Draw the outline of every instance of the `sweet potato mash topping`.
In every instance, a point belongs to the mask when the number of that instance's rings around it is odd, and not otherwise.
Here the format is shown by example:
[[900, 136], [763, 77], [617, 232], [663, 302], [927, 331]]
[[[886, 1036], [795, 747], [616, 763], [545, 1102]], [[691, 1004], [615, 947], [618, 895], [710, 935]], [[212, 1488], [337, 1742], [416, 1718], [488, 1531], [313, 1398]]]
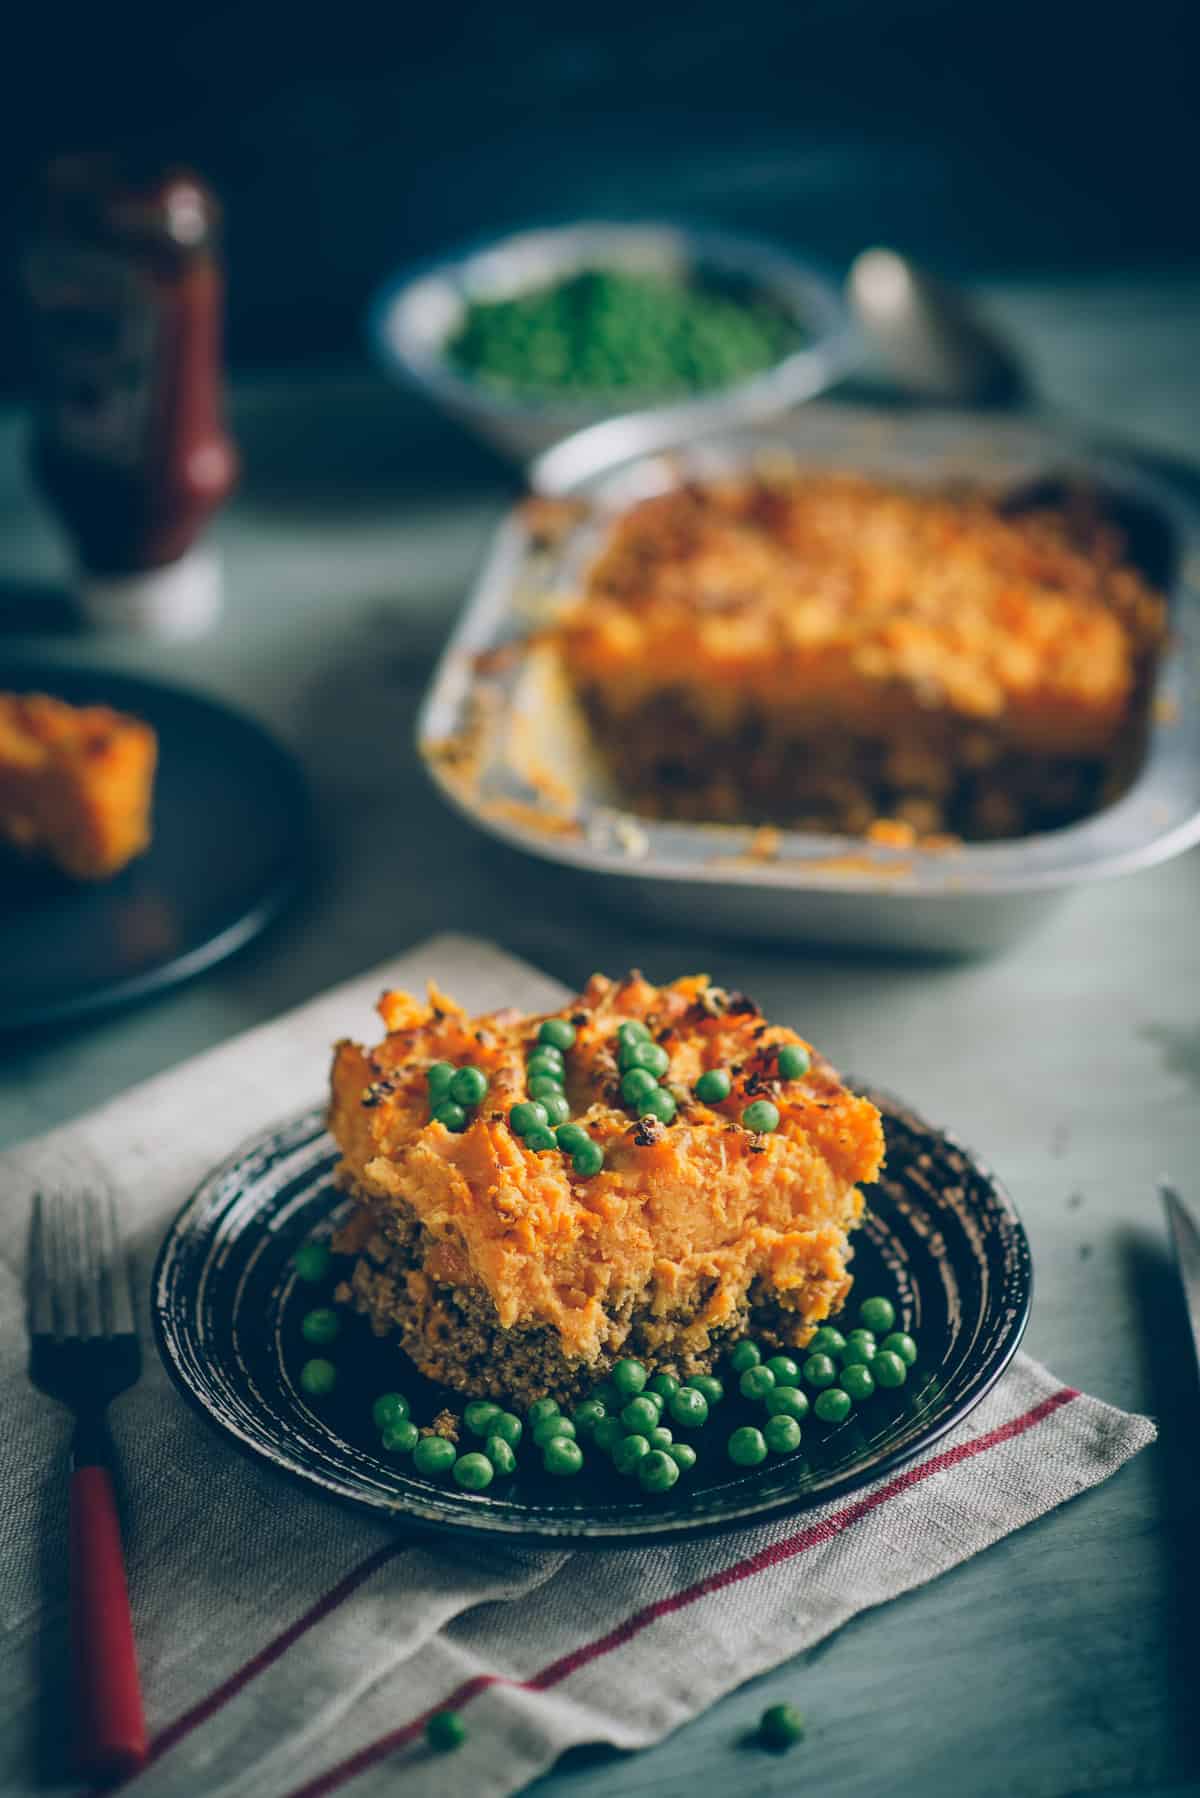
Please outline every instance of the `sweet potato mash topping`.
[[157, 735], [147, 723], [104, 706], [75, 706], [47, 694], [0, 694], [0, 840], [22, 854], [46, 858], [77, 880], [100, 880], [114, 874], [149, 844], [151, 798], [157, 758]]
[[[780, 1340], [798, 1346], [847, 1291], [848, 1232], [862, 1212], [857, 1183], [876, 1179], [884, 1151], [880, 1117], [871, 1102], [853, 1095], [819, 1056], [802, 1079], [778, 1079], [777, 1048], [803, 1039], [764, 1020], [752, 1002], [695, 976], [658, 988], [636, 973], [617, 983], [598, 975], [559, 1014], [576, 1032], [562, 1069], [571, 1116], [604, 1151], [601, 1171], [582, 1178], [565, 1152], [531, 1150], [510, 1124], [510, 1110], [527, 1099], [526, 1066], [544, 1019], [506, 1010], [475, 1018], [435, 990], [424, 1003], [404, 993], [386, 993], [379, 1005], [389, 1034], [373, 1051], [342, 1041], [334, 1060], [330, 1127], [343, 1153], [341, 1173], [372, 1222], [378, 1253], [356, 1281], [356, 1298], [380, 1329], [400, 1327], [407, 1350], [433, 1376], [455, 1381], [454, 1314], [472, 1318], [463, 1335], [477, 1345], [479, 1315], [487, 1314], [491, 1360], [537, 1342], [547, 1370], [541, 1389], [553, 1389], [573, 1366], [592, 1369], [633, 1345], [660, 1365], [695, 1365], [710, 1352], [714, 1333], [769, 1312]], [[622, 1096], [617, 1029], [638, 1020], [670, 1058], [662, 1082], [678, 1107], [671, 1122], [639, 1117]], [[476, 1067], [488, 1078], [487, 1094], [457, 1133], [430, 1117], [426, 1070], [439, 1061]], [[695, 1098], [694, 1083], [713, 1067], [729, 1071], [730, 1095], [712, 1106]], [[741, 1115], [755, 1099], [771, 1099], [779, 1124], [767, 1134], [744, 1127]]]

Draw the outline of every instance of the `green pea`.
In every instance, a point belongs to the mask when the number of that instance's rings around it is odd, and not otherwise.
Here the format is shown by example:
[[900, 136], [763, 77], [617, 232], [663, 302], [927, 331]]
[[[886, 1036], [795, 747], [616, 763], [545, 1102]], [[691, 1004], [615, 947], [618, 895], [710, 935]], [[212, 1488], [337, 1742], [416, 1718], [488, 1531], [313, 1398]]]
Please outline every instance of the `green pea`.
[[838, 1376], [838, 1370], [832, 1358], [825, 1354], [815, 1354], [809, 1356], [803, 1364], [803, 1377], [810, 1386], [817, 1390], [831, 1387], [835, 1384]]
[[647, 1432], [652, 1449], [669, 1449], [673, 1441], [673, 1436], [670, 1429], [661, 1425], [656, 1425]]
[[764, 1408], [768, 1416], [782, 1415], [801, 1421], [809, 1412], [809, 1401], [807, 1396], [800, 1388], [787, 1386], [781, 1387], [777, 1385], [767, 1396], [764, 1402]]
[[786, 1750], [804, 1738], [805, 1724], [802, 1714], [791, 1704], [778, 1704], [769, 1707], [763, 1712], [759, 1725], [759, 1735], [764, 1745], [775, 1751]]
[[613, 1463], [619, 1473], [628, 1476], [636, 1473], [638, 1463], [652, 1452], [648, 1438], [641, 1434], [626, 1434], [613, 1451]]
[[656, 1077], [645, 1068], [635, 1067], [624, 1074], [621, 1081], [621, 1094], [625, 1103], [631, 1106], [636, 1106], [649, 1094], [657, 1090], [658, 1084]]
[[577, 1032], [575, 1026], [564, 1018], [549, 1018], [542, 1023], [538, 1032], [538, 1042], [564, 1053], [570, 1050], [575, 1044]]
[[611, 1381], [606, 1379], [597, 1384], [593, 1389], [590, 1396], [602, 1404], [607, 1412], [615, 1414], [624, 1402], [624, 1398]]
[[649, 1454], [641, 1458], [636, 1467], [638, 1481], [643, 1491], [653, 1494], [662, 1493], [670, 1489], [678, 1480], [680, 1472], [678, 1465], [665, 1449], [653, 1448]]
[[331, 1255], [328, 1246], [322, 1242], [310, 1241], [301, 1245], [294, 1256], [294, 1266], [297, 1276], [304, 1282], [313, 1284], [320, 1283], [326, 1276], [330, 1268]]
[[761, 1351], [753, 1341], [747, 1338], [737, 1343], [730, 1356], [730, 1367], [736, 1374], [741, 1374], [751, 1367], [759, 1365], [762, 1360]]
[[650, 1031], [646, 1025], [639, 1020], [629, 1019], [623, 1021], [617, 1029], [618, 1042], [648, 1042], [652, 1040]]
[[409, 1401], [401, 1394], [393, 1392], [381, 1395], [374, 1403], [372, 1410], [373, 1421], [377, 1430], [381, 1432], [408, 1418], [410, 1414]]
[[618, 1416], [607, 1415], [596, 1424], [592, 1434], [593, 1444], [602, 1451], [611, 1455], [621, 1441], [625, 1439], [625, 1430]]
[[900, 1355], [892, 1351], [881, 1350], [875, 1357], [871, 1364], [871, 1369], [876, 1385], [885, 1389], [893, 1389], [904, 1385], [907, 1378], [907, 1365]]
[[677, 1116], [677, 1105], [673, 1096], [664, 1087], [657, 1087], [638, 1102], [637, 1111], [640, 1117], [652, 1116], [665, 1124], [670, 1124]]
[[808, 1346], [808, 1353], [824, 1353], [832, 1355], [837, 1353], [846, 1346], [846, 1337], [836, 1328], [826, 1324], [816, 1331]]
[[811, 1064], [811, 1058], [806, 1048], [798, 1044], [786, 1044], [780, 1047], [777, 1057], [777, 1069], [780, 1079], [787, 1081], [803, 1079], [809, 1071]]
[[549, 1126], [553, 1128], [564, 1125], [570, 1117], [570, 1104], [563, 1092], [544, 1095], [537, 1103], [546, 1111]]
[[459, 1716], [451, 1711], [441, 1711], [431, 1717], [425, 1727], [425, 1737], [430, 1748], [439, 1753], [453, 1752], [461, 1748], [467, 1740], [467, 1731]]
[[772, 1453], [781, 1454], [791, 1453], [800, 1446], [801, 1436], [800, 1423], [793, 1417], [779, 1414], [768, 1417], [763, 1427], [763, 1435], [768, 1448]]
[[311, 1397], [324, 1397], [332, 1393], [337, 1382], [337, 1370], [331, 1361], [321, 1358], [314, 1358], [305, 1362], [300, 1369], [299, 1382], [302, 1390]]
[[445, 1060], [432, 1063], [426, 1074], [427, 1087], [431, 1106], [436, 1106], [449, 1096], [452, 1079], [457, 1071], [455, 1064]]
[[659, 1411], [649, 1396], [639, 1396], [629, 1401], [621, 1412], [621, 1420], [628, 1433], [648, 1434], [658, 1423]]
[[572, 1165], [575, 1172], [583, 1178], [590, 1178], [600, 1172], [604, 1164], [604, 1151], [599, 1143], [590, 1139], [572, 1155]]
[[341, 1322], [337, 1312], [330, 1307], [319, 1307], [307, 1313], [301, 1321], [301, 1333], [305, 1341], [315, 1346], [327, 1346], [335, 1340], [340, 1332]]
[[512, 1412], [502, 1411], [492, 1421], [488, 1435], [502, 1439], [515, 1449], [523, 1436], [523, 1426], [521, 1418]]
[[466, 1107], [478, 1106], [486, 1095], [489, 1083], [487, 1077], [481, 1069], [471, 1065], [464, 1065], [456, 1071], [451, 1081], [449, 1090], [451, 1099], [461, 1106]]
[[409, 1419], [403, 1419], [386, 1428], [382, 1435], [382, 1447], [389, 1453], [410, 1454], [415, 1447], [420, 1438], [418, 1427]]
[[867, 1365], [873, 1362], [877, 1352], [874, 1342], [849, 1341], [838, 1357], [843, 1369], [853, 1365]]
[[521, 1101], [512, 1107], [509, 1113], [509, 1122], [512, 1129], [518, 1136], [523, 1136], [533, 1129], [543, 1129], [549, 1124], [549, 1113], [544, 1103], [535, 1101]]
[[814, 1402], [814, 1410], [817, 1417], [826, 1423], [841, 1423], [849, 1416], [852, 1409], [852, 1400], [848, 1391], [838, 1386], [831, 1386], [819, 1392]]
[[686, 1472], [695, 1467], [697, 1459], [696, 1450], [689, 1444], [681, 1442], [677, 1443], [673, 1441], [667, 1452], [676, 1463], [682, 1472]]
[[491, 1463], [497, 1476], [507, 1477], [515, 1471], [517, 1463], [516, 1455], [512, 1446], [502, 1437], [492, 1434], [486, 1439], [485, 1450], [487, 1458]]
[[780, 1121], [779, 1109], [769, 1100], [760, 1099], [753, 1102], [744, 1109], [741, 1116], [741, 1121], [745, 1128], [756, 1133], [769, 1133], [776, 1130]]
[[590, 1435], [598, 1423], [606, 1417], [607, 1413], [604, 1404], [595, 1398], [584, 1399], [577, 1407], [572, 1414], [577, 1433], [586, 1437]]
[[535, 1446], [544, 1448], [548, 1442], [556, 1437], [565, 1437], [573, 1440], [576, 1435], [575, 1424], [567, 1417], [560, 1414], [544, 1418], [533, 1428], [532, 1437]]
[[869, 1367], [864, 1364], [853, 1363], [843, 1366], [839, 1383], [855, 1402], [869, 1398], [875, 1392], [875, 1380]]
[[553, 1055], [548, 1051], [539, 1051], [530, 1057], [526, 1065], [526, 1073], [530, 1091], [534, 1078], [550, 1078], [558, 1088], [564, 1084], [565, 1072], [561, 1056]]
[[485, 1438], [492, 1432], [495, 1422], [501, 1415], [501, 1406], [485, 1399], [468, 1402], [464, 1410], [464, 1424], [472, 1434]]
[[584, 1466], [584, 1454], [577, 1441], [561, 1435], [550, 1439], [543, 1447], [542, 1457], [544, 1471], [556, 1477], [570, 1477], [578, 1474]]
[[912, 1336], [903, 1332], [892, 1332], [884, 1340], [881, 1346], [882, 1351], [896, 1354], [909, 1368], [916, 1362], [918, 1351], [916, 1342]]
[[702, 1393], [693, 1386], [684, 1386], [669, 1400], [669, 1411], [673, 1421], [683, 1427], [694, 1428], [702, 1427], [708, 1420], [708, 1404]]
[[626, 1070], [645, 1070], [658, 1079], [666, 1074], [670, 1065], [669, 1053], [659, 1044], [647, 1040], [622, 1046], [619, 1057], [620, 1065]]
[[879, 1297], [871, 1297], [863, 1301], [859, 1308], [859, 1320], [864, 1327], [876, 1332], [885, 1333], [891, 1331], [895, 1324], [895, 1308], [887, 1298]]
[[847, 1343], [861, 1342], [876, 1345], [877, 1339], [874, 1331], [860, 1327], [848, 1331], [846, 1339]]
[[749, 1426], [743, 1426], [733, 1432], [728, 1440], [727, 1449], [728, 1456], [736, 1465], [748, 1467], [759, 1465], [767, 1456], [767, 1445], [763, 1433], [756, 1428]]
[[524, 1146], [532, 1152], [539, 1154], [554, 1152], [559, 1148], [555, 1134], [547, 1127], [538, 1126], [528, 1131], [524, 1138]]
[[453, 1476], [457, 1484], [469, 1491], [482, 1491], [491, 1484], [494, 1474], [493, 1465], [485, 1454], [478, 1452], [469, 1452], [456, 1459], [453, 1465]]
[[647, 1384], [647, 1370], [641, 1362], [634, 1358], [623, 1358], [616, 1363], [611, 1371], [610, 1378], [614, 1387], [621, 1396], [626, 1399], [637, 1396]]
[[464, 1109], [452, 1100], [446, 1100], [438, 1105], [432, 1113], [432, 1121], [438, 1122], [450, 1133], [460, 1133], [465, 1130], [467, 1123], [467, 1115]]
[[526, 1419], [531, 1429], [535, 1429], [545, 1418], [559, 1414], [561, 1408], [557, 1400], [548, 1396], [539, 1399], [531, 1403], [527, 1410]]
[[763, 1400], [776, 1385], [775, 1377], [767, 1364], [748, 1368], [740, 1377], [739, 1388], [742, 1396], [752, 1401]]
[[454, 1464], [457, 1458], [457, 1452], [453, 1443], [443, 1437], [435, 1434], [421, 1437], [413, 1451], [413, 1465], [417, 1472], [428, 1477], [439, 1477], [448, 1471]]
[[699, 1374], [690, 1379], [689, 1384], [704, 1397], [710, 1409], [721, 1402], [725, 1395], [725, 1389], [720, 1379], [710, 1374]]
[[769, 1359], [765, 1365], [772, 1374], [776, 1385], [785, 1386], [798, 1386], [801, 1378], [799, 1365], [790, 1356], [778, 1355]]
[[542, 1101], [545, 1097], [560, 1094], [562, 1090], [562, 1081], [544, 1073], [538, 1073], [528, 1080], [527, 1087], [530, 1098], [536, 1101]]
[[585, 1128], [576, 1123], [562, 1123], [555, 1132], [558, 1145], [565, 1154], [575, 1154], [592, 1140]]
[[671, 1398], [680, 1388], [681, 1383], [674, 1375], [664, 1371], [653, 1375], [648, 1383], [647, 1391], [665, 1402]]
[[695, 1083], [694, 1090], [696, 1098], [706, 1105], [715, 1106], [729, 1097], [732, 1084], [730, 1074], [723, 1069], [711, 1069], [701, 1074]]

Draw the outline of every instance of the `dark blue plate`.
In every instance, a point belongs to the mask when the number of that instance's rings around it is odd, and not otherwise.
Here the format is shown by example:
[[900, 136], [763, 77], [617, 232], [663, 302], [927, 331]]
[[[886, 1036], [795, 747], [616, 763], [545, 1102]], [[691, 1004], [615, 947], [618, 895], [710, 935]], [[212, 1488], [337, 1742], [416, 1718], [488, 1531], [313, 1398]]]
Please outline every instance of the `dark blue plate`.
[[[621, 1546], [713, 1533], [833, 1500], [908, 1460], [961, 1420], [995, 1383], [1016, 1350], [1030, 1310], [1031, 1268], [1027, 1239], [1010, 1200], [987, 1169], [954, 1142], [885, 1097], [874, 1095], [885, 1116], [889, 1178], [869, 1192], [870, 1212], [856, 1238], [856, 1293], [891, 1295], [901, 1324], [917, 1335], [921, 1354], [903, 1389], [873, 1397], [839, 1427], [806, 1420], [800, 1450], [747, 1471], [729, 1463], [724, 1446], [733, 1427], [757, 1419], [732, 1383], [703, 1431], [675, 1432], [698, 1448], [699, 1462], [666, 1496], [646, 1497], [591, 1449], [582, 1475], [555, 1481], [523, 1445], [515, 1474], [478, 1495], [416, 1475], [409, 1460], [384, 1454], [370, 1420], [371, 1403], [384, 1390], [403, 1390], [418, 1423], [427, 1423], [446, 1402], [461, 1413], [463, 1400], [425, 1381], [394, 1345], [377, 1341], [356, 1318], [327, 1352], [306, 1347], [298, 1327], [304, 1311], [328, 1298], [296, 1280], [291, 1258], [306, 1237], [327, 1235], [351, 1205], [331, 1181], [338, 1154], [316, 1110], [265, 1134], [216, 1170], [179, 1213], [159, 1253], [151, 1295], [156, 1337], [168, 1371], [185, 1396], [243, 1448], [332, 1495], [426, 1529], [480, 1532], [524, 1544]], [[304, 1360], [321, 1352], [335, 1358], [338, 1388], [328, 1401], [309, 1400], [295, 1378]]]
[[160, 737], [153, 840], [148, 851], [112, 880], [94, 886], [73, 882], [49, 869], [6, 859], [0, 869], [0, 1031], [50, 1024], [179, 983], [234, 952], [270, 923], [298, 887], [308, 857], [308, 803], [303, 778], [296, 761], [256, 724], [214, 701], [172, 686], [120, 674], [28, 661], [0, 662], [0, 691], [46, 691], [75, 703], [106, 703], [149, 721]]

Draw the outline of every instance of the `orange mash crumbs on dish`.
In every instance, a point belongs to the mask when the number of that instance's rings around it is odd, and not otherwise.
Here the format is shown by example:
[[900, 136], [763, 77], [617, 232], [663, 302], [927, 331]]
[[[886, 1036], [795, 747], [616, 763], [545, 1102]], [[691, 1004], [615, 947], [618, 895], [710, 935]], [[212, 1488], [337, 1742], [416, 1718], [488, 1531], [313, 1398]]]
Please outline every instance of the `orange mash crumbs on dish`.
[[655, 815], [724, 822], [764, 822], [863, 835], [877, 818], [899, 819], [921, 835], [949, 831], [970, 838], [1012, 836], [1069, 822], [1116, 795], [1136, 766], [1146, 722], [1151, 677], [1165, 637], [1166, 603], [1129, 562], [1121, 534], [1092, 507], [1012, 511], [986, 492], [921, 490], [844, 473], [786, 470], [685, 485], [635, 504], [615, 518], [578, 595], [551, 634], [564, 668], [629, 804]]
[[101, 880], [116, 873], [149, 844], [152, 791], [157, 759], [157, 735], [147, 723], [104, 706], [77, 707], [45, 694], [0, 694], [0, 840], [22, 854], [44, 857], [78, 880]]
[[[395, 991], [379, 1002], [388, 1036], [372, 1050], [342, 1041], [333, 1064], [330, 1128], [343, 1154], [338, 1176], [359, 1202], [336, 1246], [358, 1258], [340, 1297], [367, 1315], [378, 1334], [392, 1333], [423, 1373], [458, 1389], [526, 1402], [548, 1393], [568, 1397], [625, 1353], [682, 1376], [710, 1368], [725, 1341], [752, 1328], [763, 1341], [800, 1347], [849, 1292], [849, 1234], [862, 1213], [861, 1183], [876, 1180], [883, 1158], [883, 1126], [874, 1104], [852, 1093], [791, 1029], [766, 1023], [752, 1001], [695, 976], [659, 988], [634, 972], [618, 983], [596, 974], [578, 997], [550, 1016], [565, 1047], [554, 1081], [528, 1068], [548, 1019], [507, 1009], [474, 1019], [434, 989], [426, 1002]], [[630, 1026], [640, 1029], [662, 1098], [627, 1100], [622, 1069]], [[482, 1095], [434, 1119], [429, 1071], [475, 1069], [457, 1089]], [[529, 1111], [531, 1081], [536, 1092], [557, 1091], [566, 1148]], [[706, 1104], [696, 1096], [696, 1081], [713, 1069], [729, 1075], [729, 1095]], [[781, 1045], [798, 1045], [789, 1065], [809, 1065], [802, 1077], [781, 1078], [777, 1062]]]

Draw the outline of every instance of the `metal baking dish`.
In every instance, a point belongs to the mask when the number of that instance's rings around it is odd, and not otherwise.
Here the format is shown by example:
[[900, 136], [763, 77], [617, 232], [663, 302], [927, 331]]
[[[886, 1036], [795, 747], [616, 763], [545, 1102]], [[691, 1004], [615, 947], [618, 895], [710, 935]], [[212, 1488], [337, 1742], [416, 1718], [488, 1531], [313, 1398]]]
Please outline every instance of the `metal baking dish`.
[[[419, 751], [445, 796], [475, 824], [513, 846], [596, 878], [600, 896], [705, 932], [949, 954], [987, 953], [1009, 944], [1082, 883], [1151, 866], [1200, 841], [1200, 637], [1195, 593], [1200, 580], [1200, 516], [1172, 486], [1119, 458], [1100, 455], [1038, 421], [957, 414], [901, 413], [812, 405], [773, 427], [719, 435], [667, 455], [642, 457], [575, 486], [581, 516], [556, 541], [539, 532], [535, 507], [518, 508], [501, 526], [472, 597], [438, 666], [418, 722]], [[899, 849], [842, 837], [651, 821], [622, 810], [589, 756], [586, 732], [536, 638], [537, 627], [575, 586], [608, 518], [631, 501], [686, 478], [703, 478], [779, 454], [802, 465], [848, 467], [914, 481], [968, 480], [1016, 491], [1053, 477], [1088, 482], [1111, 504], [1140, 519], [1167, 569], [1173, 624], [1172, 644], [1160, 672], [1146, 762], [1120, 801], [1068, 828], [1004, 842], [942, 850]]]

